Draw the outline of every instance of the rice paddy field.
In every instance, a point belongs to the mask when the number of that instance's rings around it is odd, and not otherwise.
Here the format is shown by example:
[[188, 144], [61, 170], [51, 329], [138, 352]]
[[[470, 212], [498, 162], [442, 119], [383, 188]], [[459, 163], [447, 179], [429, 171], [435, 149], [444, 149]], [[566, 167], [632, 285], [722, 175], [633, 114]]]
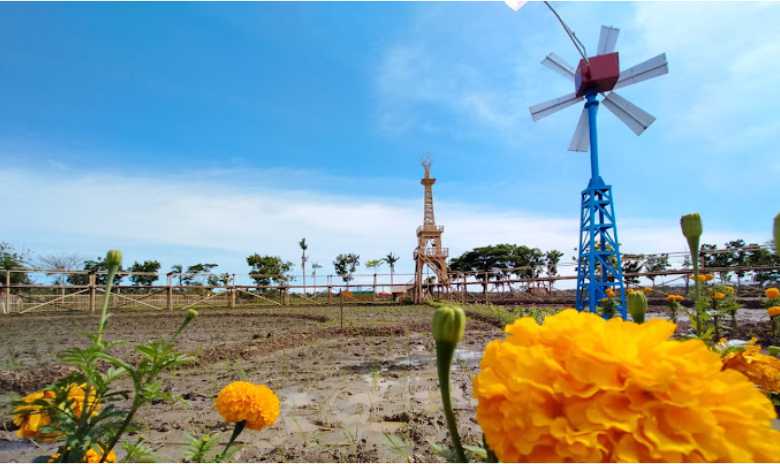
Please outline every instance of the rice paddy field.
[[[224, 441], [232, 429], [214, 410], [214, 400], [221, 387], [237, 379], [270, 385], [281, 401], [281, 414], [274, 426], [259, 432], [244, 432], [240, 437], [241, 451], [233, 459], [243, 461], [443, 461], [432, 450], [432, 443], [446, 443], [446, 428], [436, 376], [434, 343], [430, 334], [433, 309], [426, 306], [344, 307], [343, 320], [338, 307], [292, 307], [246, 310], [204, 310], [181, 336], [176, 348], [194, 357], [194, 362], [165, 376], [163, 386], [176, 400], [144, 407], [138, 418], [138, 428], [129, 433], [128, 440], [144, 439], [161, 461], [180, 461], [188, 442], [188, 435], [213, 434]], [[16, 438], [11, 417], [12, 401], [67, 374], [67, 369], [58, 363], [56, 354], [67, 347], [84, 344], [99, 318], [81, 313], [27, 315], [4, 318], [0, 335], [5, 342], [0, 357], [0, 413], [4, 419], [0, 433], [0, 461], [29, 461], [52, 453], [55, 445], [41, 445]], [[475, 403], [471, 396], [473, 376], [477, 373], [483, 348], [492, 339], [502, 337], [502, 324], [513, 317], [512, 309], [471, 305], [465, 309], [469, 317], [463, 342], [458, 347], [453, 365], [452, 397], [465, 443], [477, 445], [482, 441], [475, 417]], [[116, 349], [121, 353], [140, 342], [172, 333], [181, 321], [180, 313], [119, 312], [112, 315], [106, 337], [128, 343]], [[763, 336], [765, 310], [739, 310], [743, 336]], [[686, 322], [679, 323], [678, 331], [686, 331]]]

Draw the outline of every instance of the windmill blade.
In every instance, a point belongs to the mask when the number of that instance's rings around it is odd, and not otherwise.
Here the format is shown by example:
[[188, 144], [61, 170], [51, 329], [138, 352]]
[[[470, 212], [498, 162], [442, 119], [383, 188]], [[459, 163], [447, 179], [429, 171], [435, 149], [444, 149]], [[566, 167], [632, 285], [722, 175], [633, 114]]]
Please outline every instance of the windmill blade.
[[614, 92], [610, 92], [602, 101], [605, 107], [629, 127], [636, 135], [640, 135], [646, 129], [655, 121], [655, 117], [640, 108]]
[[551, 100], [532, 106], [529, 109], [533, 119], [535, 121], [568, 107], [584, 99], [581, 97], [577, 97], [575, 93], [572, 93], [567, 95]]
[[641, 82], [645, 80], [665, 74], [669, 72], [665, 52], [644, 62], [620, 72], [619, 78], [614, 88], [616, 89]]
[[587, 109], [583, 107], [577, 126], [573, 135], [568, 149], [569, 151], [586, 152], [589, 150], [589, 123]]
[[608, 26], [602, 26], [601, 28], [598, 45], [598, 49], [597, 54], [600, 55], [608, 53], [614, 52], [616, 43], [620, 29]]
[[549, 68], [563, 76], [573, 81], [575, 76], [574, 68], [570, 65], [563, 59], [554, 53], [549, 53], [541, 63], [543, 65]]

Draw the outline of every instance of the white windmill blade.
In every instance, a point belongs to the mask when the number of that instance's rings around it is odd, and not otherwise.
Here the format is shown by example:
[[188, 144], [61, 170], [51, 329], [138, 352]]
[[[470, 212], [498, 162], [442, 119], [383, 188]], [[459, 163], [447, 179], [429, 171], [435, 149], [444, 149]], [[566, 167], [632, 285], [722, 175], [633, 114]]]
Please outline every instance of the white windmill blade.
[[583, 100], [583, 97], [577, 97], [575, 93], [571, 93], [558, 98], [547, 101], [530, 107], [529, 109], [533, 119], [535, 121], [568, 107], [578, 102]]
[[598, 45], [598, 49], [597, 54], [600, 55], [608, 53], [614, 52], [620, 29], [608, 26], [602, 26], [601, 28]]
[[587, 109], [583, 107], [577, 126], [573, 135], [568, 149], [569, 151], [586, 152], [589, 150], [589, 123]]
[[549, 68], [563, 76], [569, 79], [574, 80], [575, 74], [574, 68], [565, 61], [565, 60], [554, 53], [549, 53], [544, 59], [541, 64]]
[[640, 108], [614, 92], [610, 92], [602, 101], [605, 107], [629, 127], [636, 135], [640, 135], [646, 129], [655, 121], [655, 117]]
[[665, 53], [659, 55], [639, 64], [620, 72], [619, 78], [614, 88], [616, 89], [630, 85], [655, 77], [668, 73], [668, 65]]

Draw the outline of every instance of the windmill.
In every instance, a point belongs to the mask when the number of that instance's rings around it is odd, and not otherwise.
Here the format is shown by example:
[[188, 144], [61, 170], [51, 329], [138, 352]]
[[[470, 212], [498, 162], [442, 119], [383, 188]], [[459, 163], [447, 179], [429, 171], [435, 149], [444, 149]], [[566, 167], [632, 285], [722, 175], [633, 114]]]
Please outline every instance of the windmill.
[[608, 287], [619, 290], [620, 299], [619, 310], [622, 317], [626, 319], [626, 300], [621, 258], [611, 186], [606, 184], [600, 175], [598, 162], [597, 111], [600, 102], [598, 96], [602, 94], [601, 103], [638, 136], [655, 121], [654, 117], [613, 91], [669, 72], [665, 54], [661, 54], [620, 72], [619, 63], [619, 54], [614, 50], [620, 29], [602, 26], [596, 56], [588, 57], [584, 46], [548, 2], [544, 2], [558, 19], [582, 57], [576, 69], [552, 52], [541, 63], [574, 83], [574, 92], [529, 108], [534, 122], [584, 100], [585, 104], [569, 145], [569, 151], [590, 152], [591, 177], [587, 188], [581, 192], [580, 238], [578, 248], [578, 269], [576, 307], [581, 311], [586, 305], [591, 312], [595, 312], [598, 301], [603, 298]]

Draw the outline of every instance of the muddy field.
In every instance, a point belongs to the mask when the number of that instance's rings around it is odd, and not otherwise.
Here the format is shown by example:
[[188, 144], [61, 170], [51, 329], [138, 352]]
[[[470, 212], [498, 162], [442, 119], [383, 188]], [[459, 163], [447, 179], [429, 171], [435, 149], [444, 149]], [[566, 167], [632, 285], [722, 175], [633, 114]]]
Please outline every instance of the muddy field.
[[[213, 409], [213, 401], [220, 388], [232, 380], [242, 379], [268, 384], [279, 395], [283, 408], [278, 423], [262, 432], [246, 431], [240, 438], [244, 448], [234, 459], [245, 461], [374, 461], [441, 460], [431, 452], [429, 441], [443, 442], [445, 429], [435, 374], [433, 343], [429, 335], [432, 310], [426, 307], [345, 307], [343, 330], [340, 326], [339, 308], [284, 308], [203, 312], [181, 337], [178, 349], [197, 357], [197, 363], [166, 378], [166, 387], [181, 398], [176, 403], [148, 406], [139, 417], [142, 427], [138, 432], [154, 447], [160, 460], [181, 460], [188, 434], [216, 433], [222, 441], [228, 439], [230, 429]], [[0, 351], [0, 409], [4, 431], [0, 432], [0, 461], [26, 461], [51, 452], [51, 447], [38, 448], [34, 444], [16, 439], [10, 419], [10, 401], [63, 375], [63, 370], [56, 362], [56, 352], [84, 341], [86, 333], [94, 329], [98, 318], [75, 314], [3, 317], [0, 332], [3, 342]], [[471, 378], [478, 365], [481, 350], [489, 339], [500, 336], [500, 328], [487, 322], [472, 320], [468, 326], [466, 339], [458, 353], [453, 372], [453, 397], [467, 443], [479, 443], [473, 421], [474, 406], [470, 396]], [[114, 315], [109, 323], [109, 337], [134, 343], [172, 333], [181, 321], [180, 315], [136, 313]]]
[[[442, 461], [431, 450], [430, 442], [441, 443], [445, 440], [444, 418], [441, 412], [430, 329], [431, 308], [419, 306], [395, 306], [391, 307], [345, 307], [342, 329], [338, 308], [273, 308], [235, 311], [217, 310], [204, 311], [180, 338], [179, 349], [196, 357], [196, 363], [165, 378], [165, 387], [179, 398], [176, 402], [147, 406], [139, 416], [140, 428], [132, 438], [142, 436], [155, 450], [159, 460], [176, 461], [183, 457], [188, 435], [216, 434], [222, 442], [227, 439], [231, 429], [214, 410], [213, 401], [218, 391], [230, 381], [241, 379], [268, 384], [279, 395], [283, 408], [278, 423], [262, 432], [245, 431], [240, 438], [243, 449], [234, 459], [244, 461]], [[0, 461], [27, 461], [52, 452], [51, 446], [40, 447], [15, 438], [10, 419], [11, 401], [62, 376], [66, 371], [56, 363], [56, 353], [67, 347], [82, 343], [97, 324], [97, 318], [78, 313], [3, 317], [0, 326], [3, 343], [0, 347]], [[476, 372], [483, 347], [489, 340], [501, 336], [500, 322], [483, 311], [482, 316], [472, 313], [453, 368], [453, 397], [465, 443], [478, 444], [481, 436], [474, 420], [474, 403], [471, 397], [471, 378]], [[127, 341], [131, 344], [172, 333], [181, 321], [181, 314], [121, 313], [111, 317], [108, 338]], [[763, 335], [765, 311], [740, 311], [744, 335]]]

